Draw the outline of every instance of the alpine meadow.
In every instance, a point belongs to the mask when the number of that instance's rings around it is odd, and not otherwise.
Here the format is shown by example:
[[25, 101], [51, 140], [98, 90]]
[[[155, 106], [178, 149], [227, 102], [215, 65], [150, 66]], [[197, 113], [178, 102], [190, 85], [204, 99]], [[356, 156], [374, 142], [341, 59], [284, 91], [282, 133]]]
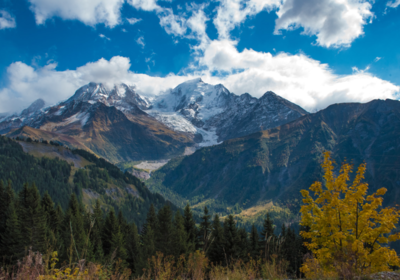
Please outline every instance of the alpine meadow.
[[298, 279], [323, 280], [400, 279], [400, 35], [400, 0], [68, 0], [0, 0], [0, 280], [103, 280], [221, 280]]

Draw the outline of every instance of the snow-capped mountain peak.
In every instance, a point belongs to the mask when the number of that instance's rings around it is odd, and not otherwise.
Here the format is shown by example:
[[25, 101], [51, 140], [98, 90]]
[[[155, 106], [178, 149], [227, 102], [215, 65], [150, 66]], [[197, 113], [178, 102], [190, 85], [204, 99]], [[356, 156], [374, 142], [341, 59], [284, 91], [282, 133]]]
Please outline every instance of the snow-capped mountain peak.
[[128, 86], [125, 84], [117, 84], [110, 88], [105, 85], [101, 83], [95, 83], [91, 82], [77, 90], [75, 93], [67, 102], [76, 101], [86, 101], [90, 103], [100, 102], [108, 106], [114, 106], [126, 110], [131, 108], [137, 106], [141, 109], [147, 109], [150, 105], [149, 100], [137, 94], [134, 87]]

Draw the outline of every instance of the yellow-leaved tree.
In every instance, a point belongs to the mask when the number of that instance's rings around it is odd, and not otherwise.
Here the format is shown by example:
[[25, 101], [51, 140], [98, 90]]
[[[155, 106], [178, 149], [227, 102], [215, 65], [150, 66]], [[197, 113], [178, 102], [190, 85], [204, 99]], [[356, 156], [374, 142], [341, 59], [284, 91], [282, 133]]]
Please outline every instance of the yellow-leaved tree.
[[352, 278], [356, 275], [364, 275], [377, 272], [390, 270], [390, 266], [400, 266], [400, 261], [395, 251], [386, 246], [388, 242], [400, 239], [399, 233], [393, 233], [400, 216], [400, 211], [394, 208], [382, 208], [383, 195], [388, 191], [383, 187], [373, 194], [367, 196], [368, 184], [363, 182], [367, 164], [361, 164], [352, 183], [350, 182], [351, 164], [343, 163], [337, 177], [334, 173], [334, 167], [329, 152], [325, 152], [322, 167], [324, 171], [323, 182], [315, 182], [309, 189], [314, 193], [312, 197], [307, 189], [301, 191], [304, 204], [301, 208], [301, 225], [309, 229], [300, 233], [302, 237], [306, 239], [305, 246], [312, 252], [313, 257], [306, 260], [301, 269], [307, 278], [332, 277]]

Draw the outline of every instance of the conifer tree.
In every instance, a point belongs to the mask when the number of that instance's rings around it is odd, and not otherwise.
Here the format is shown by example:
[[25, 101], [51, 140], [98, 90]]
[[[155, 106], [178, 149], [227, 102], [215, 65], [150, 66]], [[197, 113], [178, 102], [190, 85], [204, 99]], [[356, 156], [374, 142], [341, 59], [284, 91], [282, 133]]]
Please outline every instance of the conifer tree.
[[139, 236], [137, 227], [135, 223], [132, 223], [129, 227], [129, 233], [126, 238], [127, 258], [127, 262], [128, 262], [133, 273], [137, 275], [141, 273], [141, 271], [139, 271], [140, 267], [140, 258], [142, 254], [141, 255], [140, 246], [140, 238]]
[[210, 236], [212, 228], [211, 219], [211, 215], [208, 214], [209, 212], [207, 207], [205, 205], [204, 209], [204, 213], [201, 219], [199, 234], [200, 234], [200, 241], [203, 251], [206, 251], [210, 244]]
[[184, 223], [184, 227], [187, 234], [187, 238], [186, 242], [188, 246], [188, 250], [192, 252], [194, 252], [197, 246], [197, 230], [195, 220], [194, 222], [192, 211], [191, 211], [189, 203], [185, 206], [184, 211], [184, 216], [183, 214]]
[[[0, 233], [4, 232], [6, 228], [6, 215], [8, 208], [7, 197], [6, 190], [4, 184], [2, 180], [0, 180]], [[0, 234], [0, 244], [2, 239], [1, 235]], [[0, 251], [1, 253], [1, 249], [0, 247]]]
[[147, 260], [156, 253], [156, 231], [158, 227], [157, 217], [154, 206], [152, 203], [147, 214], [146, 222], [141, 232], [140, 239], [140, 251], [141, 255], [140, 260], [137, 271], [142, 272], [142, 268], [143, 269], [147, 267]]
[[2, 180], [0, 180], [0, 232], [4, 232], [5, 228], [6, 218], [6, 213], [8, 210], [9, 204], [15, 199], [11, 181], [9, 179], [6, 188]]
[[[184, 220], [179, 210], [177, 210], [175, 215], [173, 224], [172, 243], [172, 251], [173, 255], [177, 258], [181, 255], [183, 254], [187, 254], [189, 251], [189, 244], [192, 245], [192, 243], [188, 243], [187, 237], [187, 233], [184, 226]], [[191, 249], [194, 247], [190, 248]]]
[[240, 239], [236, 225], [235, 221], [234, 220], [233, 215], [229, 215], [225, 220], [223, 225], [224, 235], [224, 252], [226, 255], [227, 260], [225, 261], [229, 262], [225, 265], [229, 265], [232, 259], [237, 259], [239, 256], [239, 252], [240, 250], [239, 245]]
[[264, 221], [263, 225], [263, 229], [260, 235], [260, 248], [263, 253], [263, 257], [265, 257], [265, 258], [270, 255], [270, 252], [273, 246], [274, 240], [275, 242], [276, 237], [274, 233], [274, 226], [269, 214], [268, 212], [266, 218]]
[[103, 244], [104, 254], [106, 256], [110, 256], [113, 252], [113, 237], [114, 235], [116, 239], [120, 237], [117, 237], [119, 231], [119, 227], [117, 219], [113, 208], [111, 208], [105, 220], [102, 239]]
[[86, 237], [84, 229], [84, 224], [82, 208], [78, 201], [76, 194], [72, 193], [69, 203], [68, 208], [65, 214], [64, 219], [62, 223], [62, 228], [64, 251], [64, 260], [76, 260], [80, 259], [80, 258], [85, 246]]
[[116, 231], [112, 233], [111, 244], [111, 251], [110, 249], [111, 254], [115, 254], [116, 259], [120, 259], [123, 261], [123, 265], [126, 265], [126, 261], [127, 257], [128, 257], [126, 248], [125, 237], [123, 233], [120, 229], [120, 226], [117, 225], [117, 229]]
[[22, 244], [20, 224], [18, 218], [16, 210], [14, 206], [14, 202], [12, 201], [8, 204], [8, 208], [4, 216], [6, 223], [5, 230], [1, 232], [0, 237], [1, 237], [0, 248], [0, 256], [2, 257], [9, 258], [13, 257], [14, 262], [15, 261], [22, 257], [24, 252]]
[[44, 195], [41, 200], [41, 206], [44, 213], [46, 224], [46, 235], [47, 243], [53, 246], [55, 246], [56, 242], [57, 229], [56, 218], [57, 220], [56, 212], [54, 208], [54, 204], [50, 196], [47, 191], [46, 191]]
[[102, 261], [104, 257], [103, 247], [102, 236], [104, 220], [103, 217], [103, 212], [100, 205], [100, 202], [97, 198], [95, 206], [93, 210], [92, 218], [93, 224], [92, 232], [90, 237], [91, 243], [90, 241], [91, 247], [89, 251], [90, 251], [91, 257], [93, 260]]
[[21, 228], [21, 234], [23, 245], [26, 249], [31, 247], [33, 251], [44, 252], [46, 248], [46, 218], [44, 214], [43, 210], [41, 206], [41, 198], [38, 190], [34, 184], [30, 187], [26, 183], [19, 194], [18, 214], [20, 222]]
[[249, 245], [249, 249], [251, 257], [255, 259], [258, 255], [260, 250], [259, 244], [260, 244], [258, 231], [257, 230], [256, 226], [253, 224], [251, 229], [250, 236]]
[[156, 230], [156, 250], [161, 252], [165, 255], [173, 255], [172, 240], [173, 229], [172, 222], [172, 212], [170, 207], [167, 203], [164, 207], [160, 209], [157, 216], [158, 218], [158, 227]]
[[207, 254], [210, 260], [214, 265], [218, 265], [222, 264], [226, 262], [225, 260], [226, 260], [224, 252], [224, 235], [220, 220], [218, 215], [216, 214], [214, 217], [212, 225], [211, 241], [210, 246], [207, 252]]
[[240, 227], [238, 231], [238, 236], [239, 240], [238, 245], [238, 258], [244, 261], [248, 261], [249, 247], [249, 242], [248, 235], [245, 228], [244, 227]]

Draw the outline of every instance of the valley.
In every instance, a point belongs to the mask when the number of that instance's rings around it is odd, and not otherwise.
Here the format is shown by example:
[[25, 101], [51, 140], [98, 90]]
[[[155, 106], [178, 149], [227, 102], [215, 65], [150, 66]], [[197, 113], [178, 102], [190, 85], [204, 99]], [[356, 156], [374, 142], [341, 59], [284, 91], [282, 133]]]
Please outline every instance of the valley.
[[[77, 90], [71, 98], [57, 105], [44, 108], [44, 102], [37, 101], [19, 115], [14, 115], [0, 121], [1, 131], [9, 137], [31, 138], [42, 141], [54, 141], [72, 149], [81, 149], [115, 163], [124, 172], [128, 172], [144, 181], [151, 191], [159, 193], [182, 209], [188, 202], [199, 216], [206, 205], [213, 213], [236, 215], [241, 222], [249, 225], [267, 212], [274, 213], [277, 223], [291, 224], [296, 221], [301, 199], [300, 190], [306, 188], [318, 179], [323, 152], [329, 150], [338, 164], [347, 159], [357, 165], [365, 161], [368, 168], [367, 177], [372, 191], [384, 185], [388, 188], [390, 197], [384, 201], [391, 206], [399, 196], [397, 174], [398, 162], [395, 155], [399, 154], [396, 134], [399, 126], [399, 102], [394, 100], [376, 100], [365, 104], [357, 103], [336, 104], [313, 114], [271, 92], [267, 92], [258, 99], [247, 94], [235, 95], [223, 86], [206, 84], [200, 79], [194, 79], [183, 83], [154, 98], [147, 98], [136, 93], [136, 89], [122, 84], [109, 88], [102, 84], [91, 83]], [[36, 156], [60, 157], [80, 168], [84, 166], [72, 155], [62, 154], [53, 147], [38, 148], [33, 144], [21, 141], [24, 151]]]

